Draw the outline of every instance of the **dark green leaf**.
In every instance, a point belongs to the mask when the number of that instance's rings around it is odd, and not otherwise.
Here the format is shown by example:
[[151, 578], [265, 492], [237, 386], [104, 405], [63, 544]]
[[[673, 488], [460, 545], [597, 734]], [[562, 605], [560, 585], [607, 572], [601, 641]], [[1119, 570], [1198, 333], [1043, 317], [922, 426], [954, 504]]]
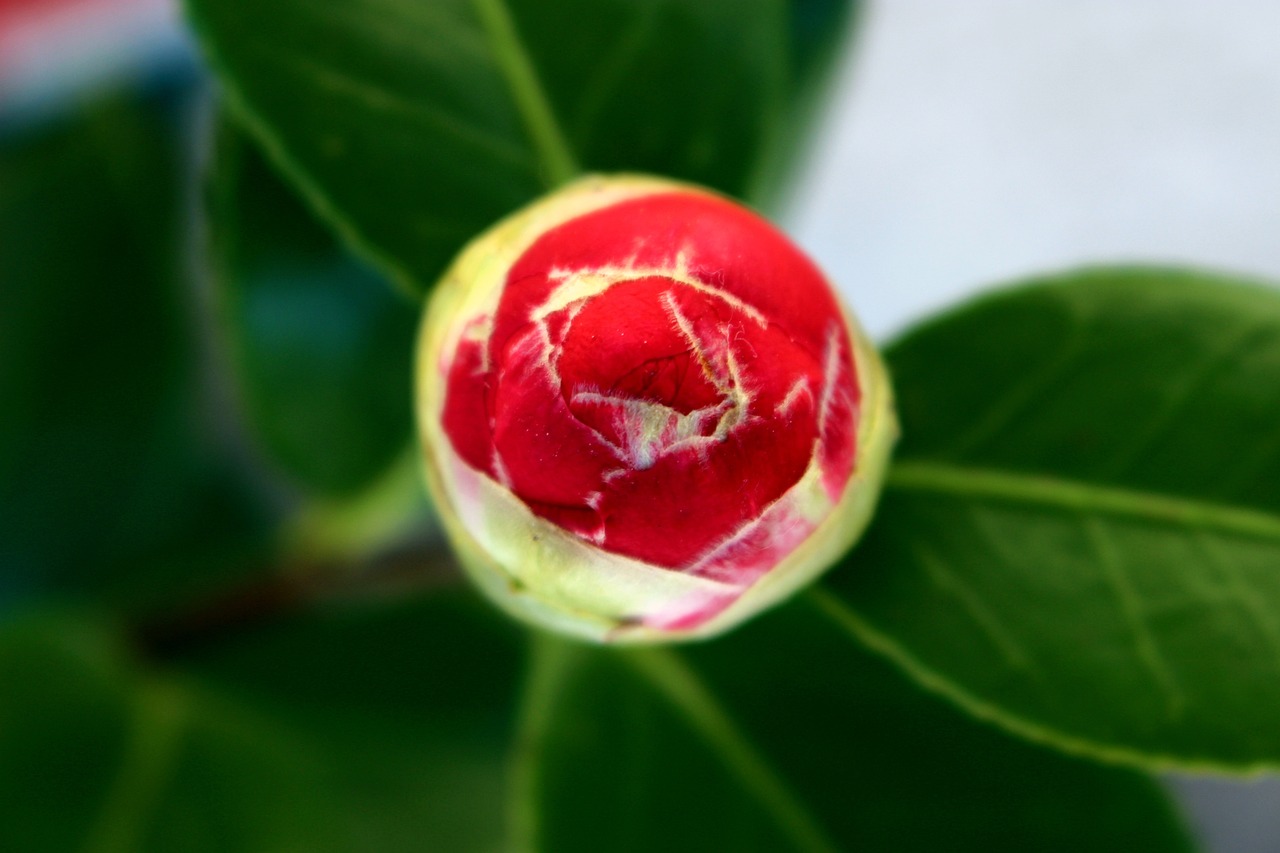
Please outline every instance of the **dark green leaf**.
[[713, 643], [677, 648], [614, 651], [545, 640], [531, 687], [516, 805], [524, 847], [558, 851], [852, 850], [867, 851], [1184, 851], [1189, 845], [1164, 796], [1150, 780], [1132, 771], [1105, 768], [1030, 745], [967, 719], [907, 683], [890, 666], [863, 652], [850, 652], [839, 631], [808, 602], [797, 602]]
[[262, 538], [263, 514], [221, 444], [218, 421], [200, 392], [201, 370], [187, 295], [180, 283], [186, 182], [180, 147], [184, 127], [170, 102], [115, 102], [53, 127], [0, 140], [0, 467], [0, 606], [29, 594], [54, 591], [152, 605], [183, 595], [252, 562]]
[[225, 325], [232, 346], [248, 417], [270, 458], [308, 490], [327, 494], [348, 493], [365, 485], [407, 450], [412, 432], [411, 378], [418, 305], [388, 288], [378, 275], [344, 251], [241, 133], [225, 125], [219, 135], [214, 190], [216, 197], [213, 226]]
[[189, 11], [234, 110], [324, 217], [404, 283], [419, 288], [433, 281], [460, 245], [497, 219], [581, 170], [658, 172], [750, 197], [765, 182], [804, 117], [825, 56], [840, 35], [849, 3], [770, 0], [482, 0], [366, 0], [341, 4], [280, 0], [188, 0]]
[[427, 850], [474, 851], [500, 849], [503, 834], [502, 795], [512, 700], [519, 661], [516, 630], [453, 594], [387, 607], [357, 608], [289, 620], [201, 656], [194, 676], [146, 674], [129, 665], [110, 633], [69, 619], [24, 620], [0, 631], [0, 850], [106, 853], [296, 851], [300, 853], [390, 853]]
[[313, 747], [329, 768], [342, 813], [346, 841], [338, 849], [390, 853], [425, 850], [471, 851], [500, 849], [505, 830], [502, 802], [514, 696], [521, 662], [520, 635], [514, 627], [468, 594], [438, 593], [426, 599], [336, 609], [288, 621], [201, 656], [194, 664], [204, 681], [239, 703], [268, 714]]
[[142, 678], [130, 671], [110, 632], [70, 619], [23, 620], [0, 631], [0, 771], [0, 849], [30, 851], [80, 850], [89, 853], [130, 853], [146, 851], [323, 851], [340, 849], [334, 842], [339, 816], [330, 773], [309, 744], [296, 739], [288, 730], [202, 690], [173, 682]]
[[69, 620], [51, 620], [46, 624], [9, 624], [0, 629], [0, 715], [0, 847], [9, 850], [74, 850], [94, 829], [95, 816], [123, 758], [130, 722], [127, 690], [113, 680], [114, 657], [99, 633]]
[[1280, 763], [1280, 403], [1280, 292], [1211, 275], [1155, 269], [1104, 269], [1061, 277], [981, 300], [908, 334], [888, 355], [900, 400], [904, 439], [870, 536], [829, 579], [828, 609], [865, 642], [889, 654], [926, 685], [1021, 734], [1106, 758], [1146, 764], [1239, 768]]

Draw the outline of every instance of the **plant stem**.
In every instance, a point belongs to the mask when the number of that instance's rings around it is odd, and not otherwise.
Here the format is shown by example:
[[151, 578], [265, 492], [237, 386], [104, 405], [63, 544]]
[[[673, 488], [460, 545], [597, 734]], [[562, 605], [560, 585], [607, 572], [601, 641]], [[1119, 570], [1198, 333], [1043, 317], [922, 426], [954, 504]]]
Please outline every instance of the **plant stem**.
[[424, 542], [405, 543], [359, 564], [315, 563], [273, 568], [269, 573], [178, 610], [142, 622], [131, 631], [134, 645], [144, 659], [160, 662], [171, 661], [214, 644], [251, 632], [324, 604], [410, 594], [450, 584], [461, 576], [448, 548], [434, 539]]

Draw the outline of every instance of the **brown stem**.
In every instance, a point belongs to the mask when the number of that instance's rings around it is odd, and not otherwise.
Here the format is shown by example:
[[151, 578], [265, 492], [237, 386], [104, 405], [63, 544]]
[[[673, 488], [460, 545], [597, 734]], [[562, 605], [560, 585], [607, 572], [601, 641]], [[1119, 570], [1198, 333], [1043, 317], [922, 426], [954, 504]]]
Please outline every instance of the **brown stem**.
[[438, 541], [405, 543], [356, 566], [321, 564], [294, 566], [285, 571], [275, 568], [270, 574], [155, 619], [145, 621], [134, 630], [134, 643], [146, 659], [166, 662], [222, 641], [268, 625], [322, 602], [411, 594], [444, 585], [460, 576], [454, 559]]

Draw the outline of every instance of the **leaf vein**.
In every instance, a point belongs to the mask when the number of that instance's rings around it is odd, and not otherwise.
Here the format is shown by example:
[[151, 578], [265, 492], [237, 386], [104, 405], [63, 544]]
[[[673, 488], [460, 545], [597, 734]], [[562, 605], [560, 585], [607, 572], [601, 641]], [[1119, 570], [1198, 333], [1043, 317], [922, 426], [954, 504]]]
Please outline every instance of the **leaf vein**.
[[1238, 358], [1244, 353], [1257, 346], [1260, 340], [1275, 339], [1275, 328], [1272, 322], [1244, 326], [1237, 335], [1228, 337], [1226, 344], [1210, 353], [1195, 370], [1188, 372], [1167, 397], [1166, 401], [1147, 422], [1145, 429], [1135, 431], [1131, 440], [1120, 448], [1104, 468], [1108, 477], [1116, 476], [1125, 471], [1130, 470], [1146, 449], [1150, 448], [1187, 407], [1196, 393], [1223, 371], [1234, 366]]
[[1280, 669], [1280, 621], [1266, 603], [1265, 599], [1250, 582], [1247, 575], [1235, 560], [1230, 559], [1222, 549], [1214, 545], [1211, 539], [1202, 531], [1197, 531], [1194, 540], [1206, 560], [1217, 569], [1220, 576], [1224, 579], [1227, 590], [1273, 653], [1278, 669]]
[[291, 68], [294, 72], [310, 79], [312, 83], [333, 93], [359, 102], [369, 110], [400, 116], [426, 126], [486, 154], [495, 159], [528, 171], [531, 165], [527, 152], [503, 138], [483, 130], [442, 110], [430, 107], [427, 103], [400, 96], [317, 62], [297, 52], [271, 44], [269, 56], [272, 61]]
[[1018, 413], [1028, 408], [1051, 383], [1071, 367], [1076, 356], [1080, 352], [1086, 336], [1086, 326], [1079, 316], [1073, 312], [1074, 325], [1056, 355], [1041, 369], [1021, 383], [1012, 387], [987, 407], [985, 416], [975, 422], [969, 430], [959, 435], [945, 451], [945, 456], [958, 457], [989, 440], [1015, 419]]
[[1181, 716], [1186, 700], [1158, 644], [1124, 559], [1109, 529], [1100, 523], [1097, 516], [1087, 512], [1080, 514], [1079, 518], [1088, 540], [1097, 555], [1105, 580], [1117, 599], [1141, 661], [1151, 674], [1154, 682], [1165, 697], [1170, 718], [1175, 719]]
[[1268, 542], [1280, 542], [1280, 516], [1251, 508], [1201, 501], [1158, 493], [1073, 480], [1052, 475], [924, 461], [900, 461], [890, 470], [885, 486], [895, 491], [980, 499], [1061, 510], [1065, 512], [1087, 512], [1151, 523], [1230, 534]]
[[610, 93], [616, 91], [628, 72], [639, 58], [642, 49], [652, 34], [659, 9], [658, 5], [641, 4], [634, 9], [633, 25], [623, 29], [611, 48], [605, 54], [604, 60], [585, 83], [576, 120], [573, 125], [575, 140], [586, 151], [591, 141], [592, 128], [599, 126], [598, 117], [608, 104]]
[[814, 851], [834, 851], [838, 849], [777, 772], [754, 747], [694, 671], [675, 652], [653, 648], [626, 653], [624, 657], [719, 751], [720, 757], [796, 844], [799, 849]]
[[496, 59], [543, 167], [543, 178], [549, 190], [573, 179], [579, 173], [579, 168], [547, 95], [513, 21], [505, 0], [473, 0], [473, 6], [487, 34]]
[[[472, 27], [468, 29], [461, 17], [449, 13], [447, 3], [350, 2], [335, 4], [318, 4], [305, 0], [293, 4], [293, 14], [306, 16], [331, 28], [342, 37], [357, 34], [374, 37], [371, 42], [401, 45], [420, 62], [428, 48], [434, 47], [463, 52], [477, 58], [489, 58], [484, 38]], [[449, 33], [447, 42], [430, 39], [435, 33]]]
[[959, 575], [948, 568], [946, 561], [939, 553], [916, 541], [908, 546], [936, 586], [954, 597], [1004, 658], [1011, 668], [1028, 672], [1033, 672], [1031, 660], [1014, 637], [992, 610], [984, 605], [980, 596], [961, 580]]

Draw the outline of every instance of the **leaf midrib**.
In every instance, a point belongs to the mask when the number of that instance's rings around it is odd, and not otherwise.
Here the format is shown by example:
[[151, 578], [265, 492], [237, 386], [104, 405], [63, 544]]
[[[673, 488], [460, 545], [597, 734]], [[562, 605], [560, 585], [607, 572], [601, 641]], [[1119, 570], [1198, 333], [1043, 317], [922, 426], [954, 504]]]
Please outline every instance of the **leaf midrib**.
[[906, 460], [895, 463], [886, 479], [886, 489], [897, 492], [920, 493], [992, 500], [1018, 505], [1055, 509], [1076, 513], [1085, 512], [1158, 524], [1171, 525], [1280, 543], [1280, 515], [1244, 507], [1065, 478], [1054, 475], [943, 462]]
[[708, 743], [798, 849], [818, 853], [839, 850], [797, 795], [737, 726], [709, 689], [677, 653], [669, 649], [656, 647], [629, 651], [622, 657], [685, 717], [692, 728], [706, 738]]
[[580, 171], [578, 165], [530, 57], [515, 26], [505, 0], [472, 0], [473, 7], [491, 47], [494, 57], [509, 89], [543, 168], [543, 179], [549, 190], [574, 179]]

